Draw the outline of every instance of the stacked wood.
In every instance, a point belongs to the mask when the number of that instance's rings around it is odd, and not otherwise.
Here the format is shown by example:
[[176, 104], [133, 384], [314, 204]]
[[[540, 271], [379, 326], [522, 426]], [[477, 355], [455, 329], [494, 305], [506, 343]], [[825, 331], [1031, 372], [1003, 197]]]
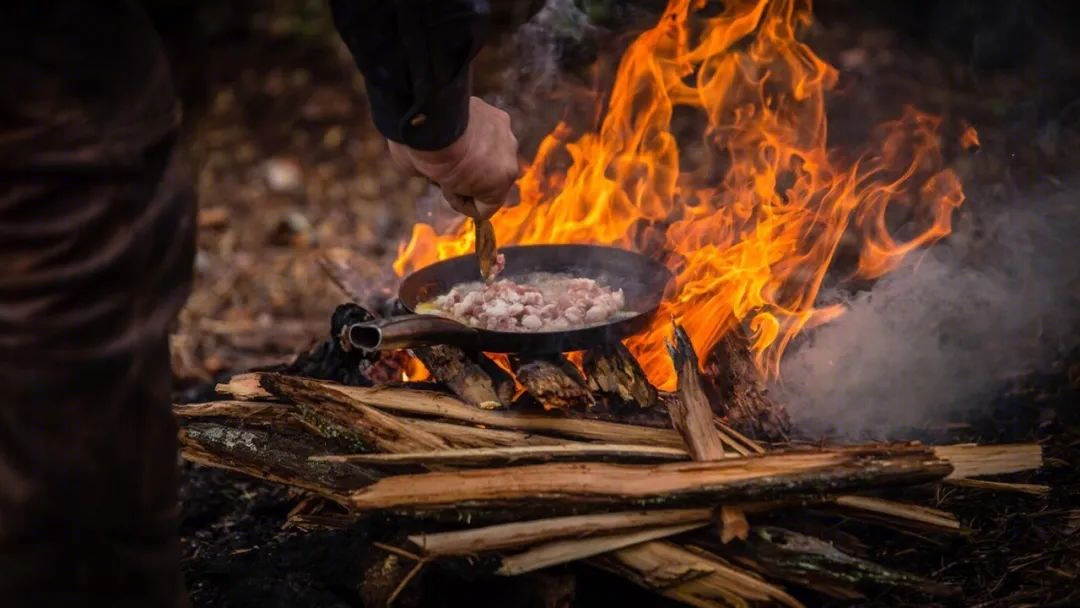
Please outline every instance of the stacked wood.
[[[898, 527], [953, 534], [965, 532], [951, 513], [883, 498], [879, 492], [935, 483], [1003, 483], [970, 478], [1041, 467], [1040, 446], [927, 446], [912, 444], [767, 448], [720, 421], [718, 412], [735, 421], [751, 414], [763, 395], [741, 385], [733, 402], [717, 404], [717, 386], [701, 370], [686, 334], [676, 327], [671, 352], [680, 379], [676, 393], [653, 395], [641, 388], [623, 353], [598, 351], [584, 358], [587, 380], [565, 358], [514, 362], [526, 391], [552, 412], [491, 409], [441, 380], [442, 390], [403, 386], [356, 386], [272, 373], [241, 374], [217, 389], [231, 399], [173, 408], [181, 422], [185, 458], [296, 488], [320, 499], [297, 510], [296, 526], [346, 526], [374, 514], [394, 514], [402, 527], [393, 544], [372, 544], [364, 558], [377, 576], [365, 582], [365, 596], [372, 605], [407, 605], [434, 559], [492, 577], [522, 576], [547, 586], [558, 578], [557, 602], [573, 589], [573, 578], [548, 569], [572, 562], [589, 563], [675, 600], [699, 607], [802, 606], [801, 592], [854, 599], [877, 587], [944, 595], [954, 590], [855, 556], [796, 527], [801, 513], [832, 512]], [[604, 399], [620, 399], [622, 411], [668, 410], [668, 429], [564, 414], [563, 407], [589, 407], [576, 399], [575, 385]], [[463, 370], [479, 360], [444, 351]], [[794, 513], [791, 530], [775, 522]], [[764, 427], [744, 424], [742, 430], [761, 433]], [[330, 503], [333, 513], [314, 506]]]

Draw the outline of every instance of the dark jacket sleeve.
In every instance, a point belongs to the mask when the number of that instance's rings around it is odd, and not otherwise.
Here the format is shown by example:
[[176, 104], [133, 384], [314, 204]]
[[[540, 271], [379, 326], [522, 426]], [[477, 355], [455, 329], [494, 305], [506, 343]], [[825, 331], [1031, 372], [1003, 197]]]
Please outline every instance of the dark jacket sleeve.
[[364, 77], [375, 126], [389, 139], [423, 151], [445, 148], [463, 133], [468, 121], [470, 62], [480, 48], [489, 10], [487, 2], [480, 0], [331, 0], [332, 15], [336, 26]]

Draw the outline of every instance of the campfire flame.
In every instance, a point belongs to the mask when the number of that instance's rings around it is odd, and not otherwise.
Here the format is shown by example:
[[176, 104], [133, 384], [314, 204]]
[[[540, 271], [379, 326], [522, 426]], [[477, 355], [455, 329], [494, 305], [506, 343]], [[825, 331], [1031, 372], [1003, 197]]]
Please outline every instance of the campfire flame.
[[[678, 277], [651, 328], [627, 343], [652, 381], [662, 388], [673, 388], [676, 378], [664, 347], [673, 318], [686, 328], [698, 353], [707, 353], [728, 332], [741, 326], [749, 330], [757, 363], [767, 374], [776, 374], [782, 352], [798, 332], [836, 317], [841, 308], [814, 306], [826, 273], [838, 258], [850, 259], [853, 277], [874, 278], [895, 268], [905, 255], [950, 233], [951, 214], [964, 199], [958, 176], [943, 167], [938, 119], [908, 108], [899, 119], [881, 126], [870, 151], [849, 160], [826, 147], [825, 93], [837, 81], [837, 72], [795, 36], [812, 19], [808, 0], [728, 1], [721, 13], [707, 16], [705, 0], [671, 0], [659, 22], [634, 41], [621, 60], [600, 129], [577, 136], [563, 123], [545, 138], [519, 181], [520, 203], [500, 211], [493, 219], [499, 244], [590, 243], [622, 246], [662, 258]], [[418, 224], [394, 266], [399, 274], [473, 250], [473, 232], [466, 225], [451, 234], [437, 234], [430, 225]], [[697, 142], [676, 141], [674, 108], [688, 108], [700, 115]], [[902, 237], [889, 231], [897, 218], [907, 219]]]

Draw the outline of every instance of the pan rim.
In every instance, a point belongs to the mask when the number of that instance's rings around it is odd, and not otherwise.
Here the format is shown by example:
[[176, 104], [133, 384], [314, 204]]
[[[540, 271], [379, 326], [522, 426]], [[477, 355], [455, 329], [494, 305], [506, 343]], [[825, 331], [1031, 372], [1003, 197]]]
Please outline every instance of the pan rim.
[[[654, 272], [658, 278], [659, 290], [651, 297], [650, 306], [643, 310], [627, 311], [633, 313], [624, 318], [600, 324], [567, 329], [530, 332], [514, 332], [483, 329], [472, 325], [464, 324], [491, 338], [492, 342], [526, 341], [532, 339], [538, 342], [577, 344], [590, 336], [610, 333], [614, 339], [620, 340], [640, 332], [651, 320], [662, 304], [665, 290], [675, 275], [667, 266], [641, 253], [620, 246], [578, 243], [511, 245], [499, 248], [500, 252], [510, 255], [519, 251], [566, 250], [580, 249], [589, 251], [591, 255], [602, 255], [606, 251], [616, 255], [630, 256], [645, 269]], [[407, 298], [405, 292], [413, 283], [420, 280], [424, 275], [437, 274], [440, 267], [459, 265], [475, 257], [472, 252], [438, 261], [417, 269], [402, 277], [398, 290], [398, 299], [402, 307], [410, 314], [417, 314], [416, 307], [420, 301], [409, 303], [413, 298]], [[529, 349], [487, 350], [485, 352], [522, 352]], [[477, 273], [477, 278], [455, 281], [454, 285], [479, 280]], [[572, 352], [583, 348], [570, 348], [559, 352]]]

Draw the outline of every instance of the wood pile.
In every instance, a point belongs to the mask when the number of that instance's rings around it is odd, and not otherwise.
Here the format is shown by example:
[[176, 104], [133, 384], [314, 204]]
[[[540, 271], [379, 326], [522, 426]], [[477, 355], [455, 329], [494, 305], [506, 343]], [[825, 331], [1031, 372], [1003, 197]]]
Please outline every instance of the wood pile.
[[[372, 542], [371, 576], [364, 581], [365, 605], [408, 606], [428, 567], [447, 564], [483, 576], [543, 576], [538, 593], [553, 593], [566, 586], [549, 568], [578, 561], [605, 570], [666, 597], [698, 607], [802, 606], [807, 592], [838, 598], [858, 598], [874, 588], [907, 589], [931, 596], [956, 594], [955, 588], [868, 561], [796, 526], [803, 513], [826, 511], [887, 524], [892, 529], [944, 535], [969, 534], [952, 514], [894, 498], [899, 491], [929, 484], [978, 484], [999, 491], [1038, 491], [1042, 489], [974, 478], [1040, 468], [1043, 454], [1038, 444], [930, 446], [907, 444], [796, 447], [785, 442], [762, 443], [746, 435], [776, 435], [786, 420], [736, 378], [720, 383], [704, 374], [684, 332], [677, 327], [670, 351], [680, 381], [674, 394], [656, 391], [621, 344], [586, 353], [581, 369], [562, 357], [510, 362], [508, 371], [488, 358], [437, 346], [417, 353], [440, 383], [421, 388], [409, 385], [354, 386], [282, 373], [246, 373], [217, 388], [228, 400], [177, 406], [184, 457], [298, 489], [308, 495], [294, 511], [290, 524], [305, 528], [353, 526], [368, 516], [390, 517], [399, 527], [393, 543]], [[535, 407], [514, 406], [515, 379]], [[738, 369], [711, 353], [704, 369]]]

